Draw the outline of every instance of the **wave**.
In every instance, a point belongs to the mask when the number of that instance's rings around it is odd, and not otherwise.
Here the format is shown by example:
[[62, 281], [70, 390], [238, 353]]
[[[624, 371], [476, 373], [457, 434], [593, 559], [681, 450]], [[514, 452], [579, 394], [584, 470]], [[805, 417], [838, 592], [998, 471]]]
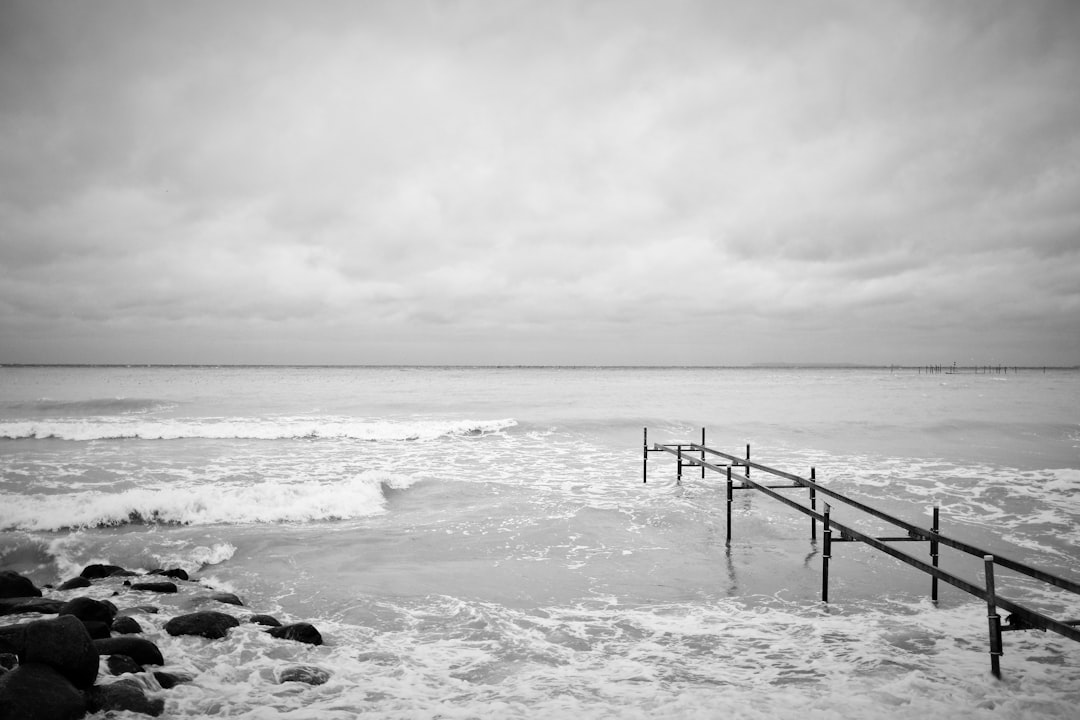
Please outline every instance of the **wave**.
[[0, 439], [56, 439], [78, 441], [132, 439], [156, 440], [189, 439], [242, 439], [265, 440], [300, 439], [345, 439], [371, 441], [405, 441], [432, 440], [444, 437], [468, 437], [497, 433], [517, 425], [515, 419], [477, 420], [410, 420], [406, 421], [339, 418], [282, 417], [278, 418], [218, 418], [151, 420], [124, 418], [98, 418], [91, 420], [74, 420], [0, 422]]
[[0, 530], [54, 531], [129, 525], [191, 525], [289, 523], [352, 519], [384, 513], [386, 508], [385, 490], [408, 488], [418, 480], [414, 477], [377, 471], [366, 471], [344, 481], [321, 483], [291, 483], [275, 481], [233, 487], [207, 486], [129, 489], [116, 493], [89, 492], [66, 495], [28, 495], [7, 497], [0, 513]]
[[80, 417], [122, 415], [139, 415], [175, 409], [178, 404], [171, 401], [143, 398], [131, 398], [117, 397], [67, 401], [44, 399], [33, 401], [12, 402], [0, 404], [5, 411], [35, 415], [69, 417], [76, 416]]

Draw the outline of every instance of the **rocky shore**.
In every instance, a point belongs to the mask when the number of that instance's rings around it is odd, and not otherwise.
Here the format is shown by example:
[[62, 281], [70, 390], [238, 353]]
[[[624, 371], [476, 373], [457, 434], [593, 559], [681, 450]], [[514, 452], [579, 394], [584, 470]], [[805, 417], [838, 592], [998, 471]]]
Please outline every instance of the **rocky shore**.
[[[176, 638], [194, 643], [219, 642], [243, 624], [258, 626], [259, 631], [281, 641], [316, 646], [324, 643], [320, 632], [308, 622], [282, 624], [275, 616], [250, 612], [235, 594], [217, 591], [189, 578], [183, 570], [156, 570], [143, 576], [113, 565], [89, 565], [80, 574], [56, 587], [37, 588], [31, 580], [10, 570], [0, 570], [0, 720], [70, 720], [91, 714], [122, 710], [156, 717], [165, 713], [169, 690], [195, 679], [190, 674], [168, 668], [183, 667], [182, 658], [165, 657], [158, 643], [147, 637]], [[325, 684], [331, 673], [316, 665], [282, 662], [275, 674], [277, 683]], [[184, 642], [170, 643], [170, 654], [184, 649]], [[163, 605], [168, 611], [158, 615]]]

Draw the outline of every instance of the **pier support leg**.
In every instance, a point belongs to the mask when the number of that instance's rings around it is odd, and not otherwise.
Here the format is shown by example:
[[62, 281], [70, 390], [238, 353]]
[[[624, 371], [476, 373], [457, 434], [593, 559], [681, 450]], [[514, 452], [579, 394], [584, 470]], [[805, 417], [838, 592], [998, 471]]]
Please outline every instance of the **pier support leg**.
[[726, 544], [730, 547], [732, 532], [732, 514], [733, 492], [733, 483], [730, 464], [726, 468], [727, 484], [727, 495], [726, 510], [727, 514], [726, 533]]
[[829, 504], [825, 502], [824, 507], [823, 537], [824, 541], [822, 573], [822, 602], [828, 603], [829, 569], [829, 565], [831, 557], [831, 549], [832, 533], [830, 521], [830, 514], [831, 508]]
[[[706, 457], [705, 452], [703, 449], [700, 453], [700, 458], [702, 462], [701, 469], [701, 478], [705, 480], [706, 474], [706, 469], [704, 464]], [[701, 428], [701, 446], [706, 447], [705, 428]]]
[[[934, 504], [932, 511], [932, 522], [931, 531], [932, 537], [936, 537], [939, 532], [939, 525], [940, 505]], [[939, 564], [939, 542], [935, 539], [930, 540], [930, 551], [932, 566], [937, 568]], [[937, 576], [932, 576], [931, 585], [931, 601], [936, 604], [938, 601], [938, 596], [939, 582]]]
[[677, 485], [681, 486], [682, 478], [683, 465], [682, 454], [682, 445], [679, 445], [677, 449]]
[[749, 464], [750, 456], [750, 444], [746, 444], [746, 456], [747, 464], [745, 470], [745, 474], [748, 478], [750, 475], [750, 469]]
[[648, 450], [647, 427], [643, 429], [643, 483], [647, 483]]
[[988, 614], [988, 621], [991, 667], [992, 674], [997, 678], [1001, 678], [1000, 665], [1000, 658], [1003, 653], [1000, 618], [996, 611], [996, 594], [994, 578], [994, 555], [984, 555]]
[[[816, 492], [814, 488], [810, 488], [809, 495], [810, 507], [812, 511], [816, 511]], [[811, 515], [811, 540], [816, 542], [817, 536], [817, 530], [816, 519]], [[811, 467], [810, 476], [811, 481], [816, 482], [816, 468]]]

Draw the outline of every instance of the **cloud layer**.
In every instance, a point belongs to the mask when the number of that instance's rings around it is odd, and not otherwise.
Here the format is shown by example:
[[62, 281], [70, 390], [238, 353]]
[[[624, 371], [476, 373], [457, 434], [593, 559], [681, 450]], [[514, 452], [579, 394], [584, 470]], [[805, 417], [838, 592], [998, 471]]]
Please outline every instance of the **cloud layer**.
[[530, 363], [725, 364], [772, 361], [1080, 364], [1080, 44], [1080, 11], [1074, 2], [862, 3], [575, 2], [57, 3], [35, 1], [0, 5], [0, 362]]

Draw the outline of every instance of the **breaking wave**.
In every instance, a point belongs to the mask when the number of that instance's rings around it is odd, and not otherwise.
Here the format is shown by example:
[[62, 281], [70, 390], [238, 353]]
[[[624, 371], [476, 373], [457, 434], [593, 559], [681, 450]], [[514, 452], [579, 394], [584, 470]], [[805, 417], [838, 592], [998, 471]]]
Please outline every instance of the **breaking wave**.
[[215, 418], [154, 420], [123, 418], [63, 419], [32, 421], [0, 422], [0, 439], [55, 439], [79, 441], [129, 439], [160, 440], [183, 439], [242, 439], [265, 440], [300, 439], [346, 439], [368, 441], [403, 441], [432, 440], [444, 437], [469, 437], [501, 432], [518, 424], [515, 419], [477, 420], [410, 420], [406, 421], [341, 418], [280, 417], [276, 418]]

